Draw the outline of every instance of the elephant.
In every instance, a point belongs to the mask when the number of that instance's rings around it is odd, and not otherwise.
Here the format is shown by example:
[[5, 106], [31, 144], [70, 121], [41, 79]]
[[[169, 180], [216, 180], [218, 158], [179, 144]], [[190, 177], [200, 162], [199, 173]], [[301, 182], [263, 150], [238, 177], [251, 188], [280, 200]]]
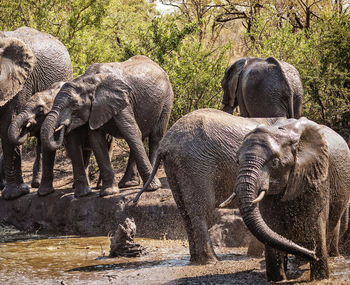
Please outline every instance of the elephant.
[[[341, 137], [330, 129], [303, 118], [298, 119], [276, 118], [247, 118], [235, 116], [213, 109], [199, 109], [184, 116], [171, 127], [160, 142], [153, 170], [149, 179], [134, 199], [135, 204], [154, 176], [162, 160], [173, 196], [184, 222], [188, 238], [191, 262], [199, 264], [204, 264], [217, 261], [217, 257], [213, 249], [207, 229], [215, 223], [215, 208], [221, 206], [235, 207], [235, 203], [230, 199], [225, 200], [235, 188], [238, 196], [243, 196], [239, 200], [242, 216], [248, 227], [256, 237], [270, 248], [275, 246], [284, 251], [289, 252], [318, 264], [316, 260], [326, 260], [320, 251], [320, 244], [324, 245], [320, 238], [325, 236], [325, 226], [328, 220], [328, 233], [334, 237], [329, 239], [329, 249], [337, 255], [338, 237], [336, 233], [340, 218], [349, 197], [346, 188], [350, 179], [350, 175], [347, 171], [350, 161], [349, 150]], [[242, 155], [251, 149], [256, 149], [256, 156], [272, 155], [272, 151], [281, 150], [280, 158], [283, 163], [289, 163], [289, 169], [293, 169], [295, 175], [282, 175], [282, 168], [280, 164], [269, 180], [257, 179], [265, 189], [270, 185], [271, 195], [267, 195], [260, 204], [261, 209], [266, 200], [273, 199], [261, 214], [267, 216], [266, 223], [272, 228], [282, 220], [289, 224], [291, 234], [298, 232], [299, 236], [290, 236], [290, 241], [266, 229], [271, 238], [262, 238], [260, 230], [267, 227], [262, 220], [258, 219], [261, 225], [257, 226], [253, 232], [251, 228], [252, 219], [246, 215], [247, 211], [240, 204], [247, 204], [248, 210], [257, 209], [255, 198], [243, 197], [244, 193], [253, 195], [253, 189], [248, 188], [255, 183], [245, 172], [258, 175], [261, 171], [248, 164], [254, 162], [254, 156], [249, 151], [244, 159]], [[317, 187], [311, 189], [311, 199], [305, 191], [301, 197], [296, 197], [298, 186], [302, 188], [301, 181], [317, 183], [326, 177], [331, 185], [337, 185], [332, 193], [321, 195]], [[311, 157], [320, 158], [322, 153], [315, 152], [322, 142], [325, 154], [327, 151], [326, 140], [321, 141], [322, 132], [324, 132], [331, 151], [330, 159], [322, 160], [323, 166], [329, 168], [330, 176], [319, 172], [320, 168], [311, 163]], [[293, 192], [284, 197], [293, 200], [278, 203], [276, 186], [289, 179], [295, 186]], [[285, 134], [286, 140], [269, 138], [266, 130], [266, 136], [256, 138], [252, 136], [260, 130], [270, 129], [281, 132], [290, 128], [290, 134]], [[316, 252], [313, 244], [307, 243], [300, 239], [307, 236], [316, 235], [316, 231], [323, 234], [316, 240]], [[266, 159], [257, 159], [264, 167], [277, 163], [276, 156], [272, 156], [272, 162]], [[327, 213], [327, 202], [331, 201], [329, 194], [333, 197], [329, 220], [323, 215]], [[305, 204], [309, 206], [303, 216], [296, 209], [302, 208]], [[298, 159], [307, 164], [303, 168], [295, 163]], [[313, 128], [317, 129], [320, 135], [310, 133]], [[288, 148], [294, 144], [295, 149], [288, 153]], [[241, 183], [249, 184], [244, 189], [240, 187]], [[314, 177], [305, 177], [299, 174], [309, 175], [314, 173]], [[286, 219], [281, 218], [281, 213], [285, 213]], [[315, 223], [319, 219], [320, 229]], [[296, 243], [297, 242], [312, 249], [311, 250]], [[309, 142], [304, 138], [315, 139]], [[293, 209], [287, 211], [289, 204]], [[306, 126], [303, 133], [301, 126]], [[288, 142], [287, 138], [296, 139]], [[303, 172], [296, 174], [297, 169]], [[268, 175], [264, 172], [262, 178]], [[309, 149], [302, 149], [305, 145]], [[279, 240], [284, 243], [280, 246]], [[250, 149], [248, 143], [252, 143]], [[272, 149], [267, 148], [270, 144]]]
[[254, 130], [247, 134], [237, 153], [239, 169], [234, 192], [238, 198], [238, 205], [243, 219], [249, 229], [265, 246], [266, 271], [267, 279], [271, 281], [280, 281], [286, 279], [286, 267], [287, 253], [296, 254], [295, 249], [291, 250], [290, 245], [291, 240], [305, 247], [315, 249], [316, 258], [310, 261], [310, 280], [321, 280], [329, 277], [328, 254], [335, 256], [339, 255], [338, 242], [343, 233], [340, 233], [342, 216], [346, 213], [350, 197], [350, 151], [348, 145], [342, 137], [330, 128], [315, 123], [305, 118], [296, 119], [282, 120], [271, 126], [259, 126]]
[[31, 96], [37, 92], [45, 90], [53, 83], [59, 81], [66, 81], [72, 79], [72, 66], [69, 54], [65, 46], [53, 36], [28, 27], [22, 27], [12, 31], [0, 32], [0, 126], [0, 134], [2, 145], [4, 160], [4, 168], [6, 184], [2, 192], [2, 199], [14, 199], [29, 193], [29, 187], [23, 181], [21, 166], [21, 157], [19, 147], [14, 145], [9, 141], [8, 134], [8, 128], [14, 116], [21, 112]]
[[244, 117], [276, 117], [299, 118], [302, 114], [303, 88], [299, 73], [295, 67], [290, 64], [283, 61], [279, 61], [272, 57], [266, 58], [245, 57], [236, 61], [226, 69], [224, 76], [221, 83], [224, 93], [222, 102], [223, 104], [223, 111], [233, 114], [234, 109], [239, 105], [240, 115]]
[[[35, 188], [40, 188], [39, 176], [41, 171], [41, 142], [40, 133], [41, 127], [47, 115], [52, 108], [55, 97], [65, 83], [62, 81], [60, 82], [56, 82], [46, 90], [36, 93], [29, 99], [22, 112], [17, 115], [12, 121], [9, 127], [8, 134], [10, 142], [16, 145], [22, 145], [26, 140], [28, 135], [37, 137], [36, 157], [33, 168], [32, 187]], [[71, 150], [68, 146], [81, 144], [82, 148], [81, 150], [84, 170], [86, 173], [92, 150], [89, 144], [87, 136], [87, 129], [86, 127], [81, 130], [73, 130], [78, 133], [65, 139], [66, 143], [68, 156], [75, 158], [72, 154], [75, 150]], [[45, 165], [45, 171], [43, 174], [44, 185], [51, 185], [53, 190], [53, 163]], [[43, 160], [46, 162], [52, 162], [51, 158], [55, 158], [55, 151], [52, 151], [46, 148], [43, 152]], [[111, 152], [112, 142], [112, 136], [106, 136], [109, 152]], [[79, 186], [75, 187], [75, 183], [72, 188], [75, 188], [75, 196], [79, 197]], [[79, 138], [79, 144], [74, 140], [71, 142], [69, 141], [71, 137]], [[99, 181], [97, 184], [97, 189], [99, 186]], [[39, 190], [38, 195], [42, 194]]]
[[36, 154], [33, 166], [33, 172], [31, 184], [31, 188], [38, 188], [40, 184], [41, 166], [41, 147], [40, 132], [41, 126], [47, 114], [51, 108], [56, 95], [64, 83], [63, 81], [53, 83], [47, 90], [35, 93], [28, 101], [21, 112], [12, 120], [9, 126], [8, 133], [9, 141], [14, 145], [18, 146], [23, 144], [29, 136], [35, 136], [37, 141], [36, 148]]
[[[41, 139], [44, 147], [54, 150], [62, 144], [62, 137], [83, 125], [88, 125], [88, 137], [98, 164], [102, 181], [102, 187], [100, 191], [101, 197], [118, 193], [119, 189], [114, 180], [114, 174], [110, 161], [104, 137], [106, 133], [118, 138], [124, 138], [130, 147], [130, 157], [125, 175], [122, 180], [126, 184], [131, 183], [135, 175], [135, 161], [143, 182], [147, 181], [152, 170], [151, 161], [153, 162], [158, 145], [167, 128], [173, 102], [173, 92], [168, 76], [160, 66], [145, 56], [135, 56], [123, 62], [107, 63], [97, 63], [90, 66], [85, 73], [64, 85], [56, 96], [54, 103], [41, 128]], [[86, 181], [81, 179], [80, 196], [88, 194], [90, 190]], [[149, 187], [149, 191], [158, 189], [161, 185], [159, 180], [155, 178]], [[148, 137], [149, 141], [149, 160], [143, 145], [143, 140]], [[39, 190], [50, 192], [40, 186]], [[76, 168], [73, 162], [73, 170]]]

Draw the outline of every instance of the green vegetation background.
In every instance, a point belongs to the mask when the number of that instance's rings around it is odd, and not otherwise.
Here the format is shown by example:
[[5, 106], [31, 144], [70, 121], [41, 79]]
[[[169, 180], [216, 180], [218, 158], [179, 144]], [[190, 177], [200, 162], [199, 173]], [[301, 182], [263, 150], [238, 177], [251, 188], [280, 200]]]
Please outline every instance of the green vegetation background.
[[221, 81], [226, 67], [237, 59], [244, 56], [274, 57], [291, 63], [299, 70], [303, 83], [305, 95], [304, 104], [304, 115], [315, 121], [332, 127], [346, 137], [350, 137], [350, 10], [348, 1], [299, 0], [277, 1], [256, 0], [246, 1], [234, 1], [218, 0], [214, 1], [202, 0], [161, 1], [169, 8], [166, 14], [158, 9], [155, 3], [143, 0], [36, 0], [30, 1], [0, 0], [0, 30], [12, 30], [24, 25], [49, 33], [61, 40], [68, 47], [73, 63], [75, 76], [82, 74], [91, 63], [122, 61], [134, 55], [145, 54], [162, 66], [168, 74], [173, 86], [175, 99], [170, 125], [182, 116], [195, 109], [206, 107], [220, 108], [222, 96]]

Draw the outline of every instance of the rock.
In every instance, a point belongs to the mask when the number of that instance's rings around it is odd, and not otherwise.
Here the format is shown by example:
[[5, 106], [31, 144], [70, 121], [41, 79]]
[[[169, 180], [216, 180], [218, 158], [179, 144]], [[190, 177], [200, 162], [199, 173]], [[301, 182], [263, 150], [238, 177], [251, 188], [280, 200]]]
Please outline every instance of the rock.
[[136, 234], [136, 225], [133, 218], [126, 218], [123, 224], [119, 224], [117, 229], [111, 237], [110, 240], [111, 243], [110, 248], [110, 252], [109, 257], [119, 257], [121, 256], [126, 257], [137, 257], [148, 253], [146, 249], [139, 244], [135, 243], [134, 238]]

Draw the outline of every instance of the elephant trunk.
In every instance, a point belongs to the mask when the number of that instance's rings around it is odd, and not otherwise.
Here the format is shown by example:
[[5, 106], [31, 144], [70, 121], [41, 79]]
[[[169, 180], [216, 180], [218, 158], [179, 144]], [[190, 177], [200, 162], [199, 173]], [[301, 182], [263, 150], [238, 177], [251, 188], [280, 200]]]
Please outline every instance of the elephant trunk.
[[241, 215], [246, 225], [255, 237], [263, 243], [276, 249], [296, 255], [307, 259], [308, 260], [317, 260], [315, 252], [302, 247], [287, 239], [273, 231], [264, 221], [258, 208], [258, 204], [252, 202], [257, 198], [258, 177], [261, 172], [262, 164], [256, 161], [252, 163], [252, 159], [250, 159], [241, 164], [239, 173], [237, 180], [235, 192], [237, 193], [238, 199], [238, 204]]
[[31, 118], [30, 114], [26, 111], [24, 111], [19, 114], [11, 123], [8, 130], [8, 134], [10, 142], [15, 145], [22, 145], [25, 141], [27, 138], [31, 126], [26, 124], [30, 123], [27, 121]]
[[56, 130], [59, 114], [60, 113], [56, 110], [51, 110], [46, 117], [42, 127], [41, 130], [41, 137], [42, 145], [46, 148], [52, 151], [54, 151], [62, 145], [65, 131], [65, 127], [63, 126], [60, 130]]

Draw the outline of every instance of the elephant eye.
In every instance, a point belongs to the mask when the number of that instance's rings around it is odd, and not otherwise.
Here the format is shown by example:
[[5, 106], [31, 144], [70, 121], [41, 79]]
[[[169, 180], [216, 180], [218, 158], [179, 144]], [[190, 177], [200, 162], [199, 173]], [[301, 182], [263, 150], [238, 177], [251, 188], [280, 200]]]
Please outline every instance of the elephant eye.
[[279, 165], [279, 158], [276, 157], [272, 159], [271, 164], [273, 168], [277, 168]]
[[41, 105], [40, 104], [37, 108], [37, 113], [43, 113], [44, 111], [44, 107]]

